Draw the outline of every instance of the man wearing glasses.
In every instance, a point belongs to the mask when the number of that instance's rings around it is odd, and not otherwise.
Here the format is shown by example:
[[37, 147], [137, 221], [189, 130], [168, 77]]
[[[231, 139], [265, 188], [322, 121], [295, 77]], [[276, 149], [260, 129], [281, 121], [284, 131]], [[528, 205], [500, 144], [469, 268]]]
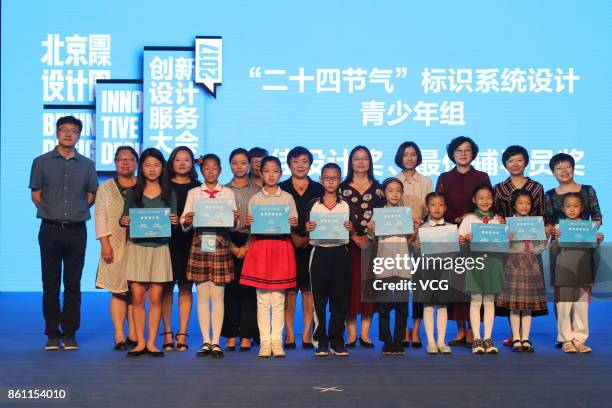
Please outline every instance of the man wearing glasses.
[[[32, 166], [29, 185], [32, 199], [37, 209], [37, 217], [42, 220], [38, 236], [41, 258], [43, 289], [43, 313], [45, 320], [45, 333], [48, 337], [44, 350], [59, 350], [61, 340], [65, 350], [73, 350], [79, 348], [74, 335], [80, 326], [80, 309], [81, 297], [80, 284], [84, 262], [87, 235], [85, 221], [90, 219], [90, 208], [93, 204], [98, 185], [94, 162], [77, 152], [75, 148], [82, 130], [82, 121], [72, 116], [59, 118], [56, 124], [58, 144], [53, 150], [34, 159]], [[62, 280], [64, 285], [64, 297], [63, 308], [60, 304], [60, 291]]]

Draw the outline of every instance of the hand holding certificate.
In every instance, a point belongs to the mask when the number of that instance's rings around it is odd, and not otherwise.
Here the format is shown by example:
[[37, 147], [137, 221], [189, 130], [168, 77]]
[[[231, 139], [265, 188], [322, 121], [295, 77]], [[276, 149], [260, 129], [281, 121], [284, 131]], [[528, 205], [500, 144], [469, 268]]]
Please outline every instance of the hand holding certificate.
[[539, 216], [527, 216], [523, 217], [510, 217], [506, 218], [506, 222], [509, 228], [509, 232], [512, 241], [522, 241], [526, 240], [533, 241], [542, 241], [546, 240], [545, 228], [544, 227], [543, 217]]
[[132, 208], [129, 210], [130, 224], [130, 238], [158, 238], [169, 237], [171, 236], [170, 221], [170, 208]]
[[509, 229], [508, 225], [500, 224], [479, 224], [475, 223], [471, 225], [472, 233], [472, 238], [470, 246], [470, 249], [474, 251], [485, 252], [508, 252], [509, 248], [509, 238], [508, 233]]
[[428, 227], [422, 227], [418, 230], [421, 250], [422, 255], [457, 252], [459, 251], [459, 239], [458, 230], [456, 225], [442, 225], [444, 226]]
[[414, 233], [413, 225], [412, 212], [410, 207], [387, 207], [383, 208], [374, 208], [373, 218], [374, 218], [375, 235], [378, 236], [401, 235], [410, 234]]
[[254, 234], [290, 234], [290, 226], [289, 222], [290, 210], [289, 206], [281, 205], [254, 205], [252, 208], [252, 215], [254, 220], [251, 226], [251, 232]]
[[344, 225], [349, 218], [349, 213], [328, 213], [310, 212], [310, 220], [314, 222], [316, 225], [315, 229], [310, 234], [310, 238], [314, 240], [349, 240], [349, 232]]
[[235, 205], [233, 199], [218, 199], [220, 198], [210, 199], [196, 198], [194, 201], [194, 205], [195, 213], [193, 223], [194, 227], [234, 227], [234, 216], [233, 209]]
[[597, 223], [593, 221], [577, 220], [568, 220], [564, 219], [559, 221], [559, 239], [558, 237], [559, 246], [578, 247], [592, 248], [596, 246], [597, 242]]

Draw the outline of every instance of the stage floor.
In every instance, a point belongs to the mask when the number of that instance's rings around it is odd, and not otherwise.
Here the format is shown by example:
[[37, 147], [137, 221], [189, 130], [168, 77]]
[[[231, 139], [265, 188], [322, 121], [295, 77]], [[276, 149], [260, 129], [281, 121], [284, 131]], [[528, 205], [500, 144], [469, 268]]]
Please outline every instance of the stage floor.
[[[612, 376], [612, 303], [592, 303], [590, 313], [591, 339], [587, 342], [595, 349], [591, 354], [577, 355], [565, 354], [555, 347], [555, 324], [553, 315], [533, 319], [532, 340], [537, 350], [534, 354], [514, 353], [504, 347], [499, 355], [472, 356], [468, 348], [455, 348], [451, 356], [428, 356], [423, 349], [408, 349], [405, 356], [382, 356], [380, 342], [374, 350], [360, 348], [352, 350], [349, 357], [315, 357], [312, 351], [288, 350], [286, 358], [259, 359], [256, 347], [248, 352], [227, 353], [223, 359], [196, 358], [195, 353], [201, 341], [195, 314], [190, 327], [190, 350], [186, 352], [168, 352], [163, 360], [145, 356], [134, 359], [125, 358], [125, 353], [112, 351], [113, 338], [108, 309], [108, 293], [83, 293], [82, 326], [78, 334], [81, 350], [46, 352], [41, 349], [46, 339], [42, 332], [41, 293], [0, 293], [0, 308], [2, 316], [2, 346], [0, 350], [0, 406], [141, 407], [257, 407], [261, 406], [300, 407], [308, 406], [445, 407], [610, 407], [610, 380]], [[7, 401], [7, 389], [62, 388], [68, 391], [68, 401]], [[499, 345], [509, 329], [505, 319], [497, 318], [493, 338]], [[377, 323], [375, 319], [371, 338], [377, 338]], [[451, 321], [447, 338], [452, 338], [455, 330]], [[296, 329], [302, 325], [297, 318]]]

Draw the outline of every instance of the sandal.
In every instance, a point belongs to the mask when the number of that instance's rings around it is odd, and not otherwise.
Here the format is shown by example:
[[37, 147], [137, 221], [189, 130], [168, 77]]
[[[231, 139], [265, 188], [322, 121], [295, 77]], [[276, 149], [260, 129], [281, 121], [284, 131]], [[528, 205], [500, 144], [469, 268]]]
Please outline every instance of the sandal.
[[207, 343], [204, 343], [196, 354], [197, 357], [203, 357], [208, 356], [211, 352], [211, 348], [212, 348], [211, 344]]
[[523, 346], [521, 340], [514, 340], [512, 343], [512, 351], [515, 352], [521, 352], [526, 351]]
[[[162, 348], [166, 351], [170, 351], [174, 350], [174, 341], [173, 341], [169, 343], [163, 343]], [[160, 333], [160, 335], [164, 336], [168, 334], [172, 335], [173, 333], [170, 331], [166, 332]]]
[[184, 336], [185, 338], [190, 336], [186, 333], [183, 333], [177, 332], [176, 336], [175, 334], [176, 346], [176, 350], [179, 351], [186, 351], [190, 348], [189, 347], [186, 343], [182, 343], [178, 341], [178, 336]]
[[522, 347], [523, 351], [531, 353], [535, 351], [535, 350], [532, 344], [529, 340], [523, 340], [522, 343]]
[[215, 358], [223, 358], [224, 356], [224, 354], [219, 344], [213, 344], [211, 347], [210, 355]]

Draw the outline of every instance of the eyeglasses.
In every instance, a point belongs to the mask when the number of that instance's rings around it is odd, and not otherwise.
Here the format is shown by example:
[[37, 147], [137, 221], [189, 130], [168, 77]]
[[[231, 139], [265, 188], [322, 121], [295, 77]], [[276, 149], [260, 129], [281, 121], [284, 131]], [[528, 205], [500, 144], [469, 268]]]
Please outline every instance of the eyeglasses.
[[129, 159], [127, 158], [125, 159], [115, 159], [115, 162], [123, 164], [129, 164], [134, 163], [137, 161], [133, 158]]
[[325, 177], [321, 179], [324, 182], [335, 182], [340, 180], [340, 178], [334, 177]]
[[76, 135], [80, 133], [80, 131], [76, 129], [68, 128], [59, 128], [58, 131], [64, 133], [70, 134], [72, 135]]

